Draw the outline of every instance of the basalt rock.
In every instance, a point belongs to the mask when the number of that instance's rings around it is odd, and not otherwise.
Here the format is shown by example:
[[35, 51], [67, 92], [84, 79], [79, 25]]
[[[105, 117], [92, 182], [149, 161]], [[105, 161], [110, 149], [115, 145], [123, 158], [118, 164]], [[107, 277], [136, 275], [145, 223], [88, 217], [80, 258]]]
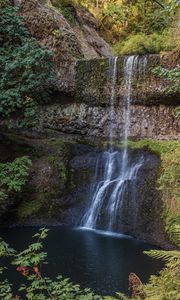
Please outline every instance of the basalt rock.
[[[75, 134], [86, 137], [88, 136], [106, 138], [109, 136], [110, 125], [111, 121], [110, 116], [110, 108], [102, 106], [91, 106], [90, 104], [80, 103], [71, 103], [69, 104], [60, 105], [56, 104], [42, 107], [39, 118], [40, 120], [38, 130], [42, 132], [55, 132], [70, 134]], [[130, 108], [131, 119], [129, 129], [129, 137], [137, 139], [147, 138], [164, 139], [180, 139], [179, 130], [179, 120], [174, 115], [175, 106], [159, 105], [148, 106], [142, 105], [137, 105], [133, 104]], [[120, 139], [123, 137], [124, 131], [124, 122], [123, 107], [118, 105], [115, 109], [113, 124], [113, 136]]]
[[57, 1], [25, 0], [18, 0], [13, 2], [18, 8], [18, 12], [23, 18], [24, 24], [36, 40], [43, 46], [45, 46], [51, 50], [54, 54], [54, 62], [59, 81], [58, 86], [58, 90], [62, 92], [66, 92], [70, 93], [74, 91], [74, 74], [76, 61], [80, 59], [88, 59], [104, 57], [108, 57], [112, 55], [111, 47], [100, 37], [96, 20], [92, 14], [85, 8], [77, 8], [71, 4], [66, 10], [69, 13], [63, 15], [64, 12], [61, 6]]
[[[98, 142], [93, 144], [88, 141], [78, 140], [75, 138], [70, 141], [64, 137], [58, 138], [40, 139], [14, 136], [9, 135], [3, 138], [0, 148], [1, 157], [6, 161], [13, 159], [12, 152], [14, 157], [28, 154], [32, 160], [33, 164], [30, 172], [29, 179], [21, 194], [14, 198], [13, 202], [8, 204], [1, 219], [1, 226], [13, 225], [56, 225], [60, 224], [79, 225], [82, 218], [91, 200], [94, 181], [94, 177], [97, 160], [97, 156], [105, 150], [104, 145], [100, 146]], [[159, 212], [162, 211], [162, 203], [160, 194], [156, 187], [156, 184], [160, 162], [159, 158], [155, 155], [144, 149], [137, 150], [129, 150], [129, 158], [133, 162], [143, 155], [145, 159], [137, 179], [139, 197], [137, 203], [133, 203], [133, 196], [130, 189], [127, 189], [125, 205], [118, 225], [118, 230], [130, 234], [154, 244], [167, 247], [170, 245], [164, 232], [163, 221], [159, 216]], [[102, 217], [99, 228], [105, 228]], [[137, 218], [136, 222], [133, 221], [135, 212]], [[4, 150], [8, 142], [9, 147]], [[136, 212], [132, 207], [136, 207]]]
[[[155, 67], [166, 64], [163, 58], [158, 55], [144, 55], [139, 57], [138, 62], [138, 73], [133, 80], [132, 85], [131, 103], [133, 104], [149, 106], [156, 105], [180, 105], [180, 93], [166, 93], [166, 88], [170, 82], [154, 75], [152, 71]], [[109, 106], [111, 97], [111, 83], [109, 77], [109, 59], [95, 59], [86, 61], [82, 60], [76, 64], [76, 73], [75, 87], [76, 93], [76, 101], [86, 103], [92, 106]], [[116, 106], [120, 106], [124, 105], [124, 65], [125, 56], [119, 56], [117, 62], [117, 71], [116, 94]], [[143, 59], [147, 60], [146, 66], [142, 75], [141, 71], [141, 62], [143, 66]]]
[[[79, 143], [75, 141], [65, 140], [61, 138], [54, 139], [30, 139], [26, 137], [19, 138], [15, 135], [3, 136], [0, 148], [1, 159], [6, 162], [18, 156], [28, 155], [31, 159], [33, 164], [30, 172], [28, 182], [21, 193], [14, 197], [13, 202], [9, 198], [4, 209], [4, 203], [0, 203], [0, 210], [3, 214], [1, 217], [1, 225], [24, 224], [34, 225], [45, 224], [63, 224], [61, 223], [75, 224], [75, 219], [80, 216], [78, 212], [82, 205], [82, 201], [86, 200], [89, 194], [89, 185], [94, 172], [96, 157], [94, 147]], [[71, 212], [75, 206], [75, 212]], [[5, 147], [9, 144], [8, 149]]]

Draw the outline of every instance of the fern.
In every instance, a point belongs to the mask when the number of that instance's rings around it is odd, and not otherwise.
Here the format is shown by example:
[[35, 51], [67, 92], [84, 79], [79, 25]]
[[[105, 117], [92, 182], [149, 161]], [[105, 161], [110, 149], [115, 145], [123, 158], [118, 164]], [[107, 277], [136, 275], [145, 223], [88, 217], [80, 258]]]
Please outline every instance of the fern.
[[126, 296], [122, 293], [119, 292], [117, 293], [118, 299], [123, 300], [129, 300], [130, 298]]
[[[145, 253], [154, 258], [164, 260], [166, 265], [164, 269], [159, 273], [159, 276], [151, 276], [149, 282], [145, 287], [144, 289], [146, 294], [146, 298], [144, 299], [151, 300], [164, 300], [162, 299], [171, 300], [179, 300], [180, 298], [180, 284], [179, 286], [180, 278], [180, 251], [176, 250], [169, 251], [161, 250], [150, 250], [152, 251], [145, 252]], [[173, 222], [173, 233], [179, 241], [180, 226]]]

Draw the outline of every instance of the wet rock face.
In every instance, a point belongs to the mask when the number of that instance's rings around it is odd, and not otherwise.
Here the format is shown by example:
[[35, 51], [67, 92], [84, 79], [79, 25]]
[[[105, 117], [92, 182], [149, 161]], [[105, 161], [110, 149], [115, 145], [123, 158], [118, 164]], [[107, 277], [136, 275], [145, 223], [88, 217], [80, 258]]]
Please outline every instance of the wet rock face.
[[[80, 60], [72, 66], [72, 72], [67, 75], [73, 85], [71, 90], [72, 94], [68, 102], [64, 96], [58, 98], [58, 94], [52, 98], [52, 105], [45, 106], [40, 109], [40, 122], [37, 126], [38, 130], [45, 132], [48, 130], [71, 134], [79, 134], [80, 136], [109, 137], [110, 126], [113, 128], [113, 136], [116, 138], [122, 138], [124, 130], [125, 122], [124, 108], [126, 104], [126, 94], [124, 80], [124, 63], [125, 57], [119, 57], [117, 60], [117, 77], [115, 90], [116, 96], [114, 100], [114, 113], [113, 124], [110, 116], [111, 108], [111, 94], [112, 90], [110, 72], [109, 59]], [[129, 137], [136, 138], [179, 139], [179, 121], [174, 115], [174, 111], [180, 102], [180, 95], [166, 94], [165, 89], [168, 82], [155, 77], [150, 70], [161, 63], [159, 55], [149, 55], [147, 56], [139, 56], [137, 60], [137, 68], [132, 78], [132, 89], [131, 94]], [[62, 74], [67, 68], [61, 69], [61, 76], [66, 76]], [[146, 68], [143, 67], [143, 62], [146, 62]], [[65, 65], [69, 63], [64, 62]]]
[[[43, 107], [40, 114], [40, 118], [41, 122], [38, 129], [43, 132], [48, 130], [62, 132], [60, 133], [77, 134], [83, 136], [89, 136], [107, 138], [109, 135], [111, 121], [110, 116], [110, 107], [94, 106], [89, 106], [88, 104], [80, 103], [82, 104], [70, 103], [72, 104], [54, 105]], [[169, 139], [176, 139], [180, 138], [179, 133], [179, 120], [174, 117], [174, 106], [168, 106], [164, 105], [154, 106], [131, 105], [130, 110], [131, 116], [129, 130], [129, 138], [146, 138]], [[119, 106], [115, 108], [113, 124], [113, 135], [117, 138], [122, 138], [124, 133], [124, 120], [123, 107]]]
[[[141, 239], [147, 240], [153, 244], [161, 245], [165, 244], [166, 237], [163, 231], [163, 225], [162, 221], [159, 217], [159, 212], [162, 211], [162, 204], [159, 192], [156, 188], [156, 182], [160, 161], [158, 157], [145, 150], [136, 150], [128, 149], [128, 168], [132, 169], [137, 163], [141, 162], [142, 164], [138, 170], [136, 176], [126, 180], [117, 192], [116, 205], [115, 203], [116, 211], [113, 211], [113, 219], [111, 219], [110, 203], [112, 204], [114, 190], [117, 188], [115, 179], [110, 182], [104, 193], [101, 188], [101, 195], [103, 199], [99, 199], [100, 203], [96, 210], [99, 216], [95, 220], [96, 228], [105, 230], [109, 230], [109, 222], [111, 222], [111, 229], [115, 232], [121, 232], [132, 235]], [[86, 218], [89, 207], [92, 213], [91, 201], [93, 196], [95, 200], [98, 193], [97, 191], [99, 184], [103, 179], [105, 170], [104, 151], [97, 154], [98, 163], [96, 167], [96, 174], [92, 180], [91, 197], [87, 198], [85, 212], [82, 224], [86, 224], [87, 219]], [[120, 174], [120, 167], [122, 163], [118, 161], [119, 164], [117, 170], [115, 166], [113, 173], [112, 178], [117, 178]], [[119, 151], [118, 158], [122, 157], [122, 151]], [[121, 193], [123, 193], [123, 198], [121, 198]], [[95, 213], [94, 218], [96, 218], [96, 211]], [[97, 192], [96, 196], [93, 194]]]
[[137, 174], [137, 178], [127, 183], [127, 185], [124, 204], [121, 211], [119, 220], [117, 225], [118, 231], [122, 231], [130, 234], [145, 240], [149, 240], [153, 245], [153, 243], [157, 244], [159, 239], [159, 245], [165, 241], [165, 236], [163, 232], [163, 225], [162, 221], [159, 216], [159, 212], [162, 211], [163, 204], [161, 200], [160, 194], [156, 188], [156, 184], [159, 165], [160, 161], [159, 161], [158, 157], [147, 152], [140, 151], [137, 153], [132, 153], [133, 160], [137, 159], [138, 155], [143, 155], [144, 162]]
[[[97, 162], [97, 158], [103, 150], [94, 146], [77, 141], [59, 139], [35, 139], [21, 138], [18, 142], [18, 137], [15, 136], [10, 147], [16, 157], [27, 154], [31, 157], [33, 164], [30, 173], [28, 182], [20, 195], [8, 204], [1, 219], [1, 226], [14, 224], [23, 225], [40, 225], [44, 224], [55, 225], [60, 224], [79, 225], [92, 199], [95, 171]], [[132, 186], [133, 182], [127, 184], [127, 191], [125, 194], [125, 204], [121, 213], [118, 212], [119, 218], [116, 230], [127, 233], [161, 246], [167, 244], [162, 227], [162, 221], [157, 214], [162, 210], [159, 192], [157, 191], [156, 186], [157, 175], [159, 164], [159, 159], [145, 150], [132, 150], [129, 152], [130, 162], [134, 162], [143, 154], [145, 159], [142, 168], [140, 169], [136, 184], [138, 188], [138, 197], [136, 197], [137, 203], [133, 202]], [[7, 149], [3, 148], [1, 143], [0, 151], [5, 162], [10, 159]], [[104, 210], [101, 215], [101, 219], [98, 226], [101, 228], [106, 228], [103, 218]]]
[[[160, 78], [152, 74], [152, 69], [164, 63], [163, 62], [159, 55], [144, 55], [139, 57], [137, 65], [137, 74], [133, 79], [131, 101], [132, 104], [149, 106], [156, 105], [176, 105], [180, 104], [180, 94], [166, 94], [165, 89], [169, 82]], [[85, 103], [92, 106], [109, 106], [111, 91], [111, 81], [109, 77], [109, 59], [93, 59], [95, 60], [83, 61], [79, 61], [76, 65], [76, 78], [75, 82], [76, 98], [77, 101]], [[117, 60], [117, 71], [116, 94], [116, 106], [122, 106], [124, 102], [124, 63], [125, 57], [120, 55]], [[143, 59], [147, 60], [143, 71]]]
[[8, 136], [8, 140], [10, 139], [9, 149], [12, 150], [9, 154], [6, 147], [7, 141], [4, 139], [0, 147], [0, 153], [4, 161], [13, 160], [12, 153], [16, 156], [29, 155], [33, 163], [29, 176], [29, 179], [21, 194], [18, 194], [13, 200], [9, 199], [5, 208], [0, 203], [0, 211], [5, 214], [1, 217], [1, 225], [24, 224], [34, 225], [45, 224], [76, 224], [85, 201], [89, 195], [90, 182], [94, 173], [96, 157], [95, 152], [95, 148], [91, 146], [80, 144], [79, 142], [65, 141], [61, 138], [55, 139], [31, 139]]

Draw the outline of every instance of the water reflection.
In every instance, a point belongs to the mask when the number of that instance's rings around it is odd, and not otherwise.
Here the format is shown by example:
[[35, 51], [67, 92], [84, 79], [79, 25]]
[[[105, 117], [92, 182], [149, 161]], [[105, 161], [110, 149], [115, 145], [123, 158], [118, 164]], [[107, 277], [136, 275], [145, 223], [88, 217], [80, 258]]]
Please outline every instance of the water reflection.
[[[137, 241], [132, 238], [122, 235], [108, 235], [98, 231], [89, 231], [78, 229], [75, 230], [67, 227], [53, 227], [50, 232], [45, 245], [45, 250], [48, 251], [48, 258], [49, 264], [44, 266], [44, 270], [47, 276], [55, 277], [59, 274], [69, 278], [75, 283], [79, 283], [83, 287], [91, 287], [96, 293], [113, 295], [117, 291], [128, 293], [128, 273], [135, 272], [145, 283], [150, 274], [155, 274], [162, 266], [159, 262], [148, 257], [142, 253], [145, 250], [150, 249], [149, 245]], [[21, 250], [29, 243], [30, 238], [37, 230], [37, 228], [13, 228], [11, 229], [0, 229], [0, 235], [16, 249]], [[22, 277], [18, 277], [16, 272], [11, 269], [8, 274], [9, 280], [18, 284]], [[22, 241], [25, 246], [22, 248]]]

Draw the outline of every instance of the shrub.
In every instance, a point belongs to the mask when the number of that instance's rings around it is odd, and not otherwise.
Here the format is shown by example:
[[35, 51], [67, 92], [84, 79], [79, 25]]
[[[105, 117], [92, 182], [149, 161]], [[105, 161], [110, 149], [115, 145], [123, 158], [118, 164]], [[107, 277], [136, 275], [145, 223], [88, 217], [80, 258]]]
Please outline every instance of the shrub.
[[[178, 300], [180, 295], [180, 287], [179, 283], [180, 277], [180, 251], [176, 250], [167, 251], [161, 250], [152, 250], [145, 253], [152, 257], [157, 259], [161, 259], [165, 261], [165, 269], [161, 270], [158, 276], [151, 276], [148, 283], [144, 286], [144, 290], [146, 295], [145, 300], [164, 300], [162, 299], [171, 300]], [[175, 222], [171, 224], [172, 228], [173, 234], [176, 240], [177, 245], [180, 246], [180, 225]]]
[[30, 34], [23, 25], [23, 21], [21, 17], [17, 15], [15, 8], [11, 6], [7, 0], [3, 0], [1, 3], [0, 14], [0, 49], [1, 47], [0, 56], [0, 88], [1, 92], [0, 97], [0, 116], [4, 119], [14, 114], [22, 116], [29, 119], [35, 116], [37, 104], [47, 100], [50, 88], [54, 83], [55, 77], [53, 69], [52, 53], [47, 49], [39, 45], [36, 40], [32, 38]]
[[28, 175], [28, 171], [31, 165], [31, 161], [28, 157], [24, 156], [16, 159], [12, 162], [6, 163], [0, 163], [0, 200], [4, 200], [8, 197], [9, 193], [20, 192], [22, 188], [26, 182]]
[[115, 54], [120, 55], [138, 54], [153, 53], [158, 53], [163, 50], [165, 50], [165, 44], [164, 46], [165, 40], [165, 34], [161, 34], [155, 33], [148, 35], [142, 33], [140, 34], [132, 35], [128, 37], [125, 41], [117, 43], [113, 46]]

